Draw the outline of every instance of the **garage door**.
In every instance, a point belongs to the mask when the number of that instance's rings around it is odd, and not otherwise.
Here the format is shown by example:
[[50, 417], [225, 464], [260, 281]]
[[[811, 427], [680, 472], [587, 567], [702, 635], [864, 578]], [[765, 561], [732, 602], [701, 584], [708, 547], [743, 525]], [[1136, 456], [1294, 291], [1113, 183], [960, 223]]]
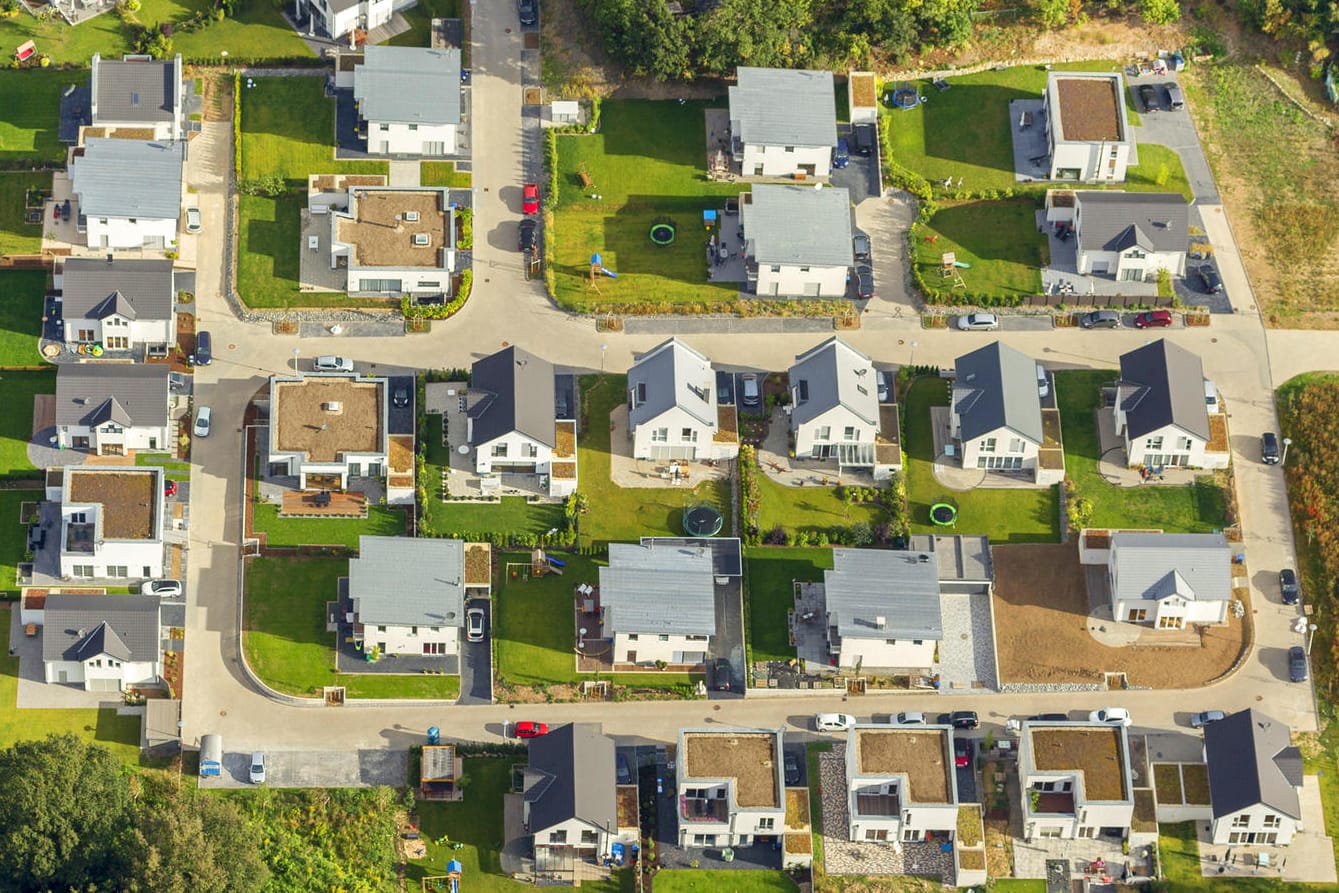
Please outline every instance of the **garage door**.
[[116, 692], [120, 690], [119, 681], [113, 678], [95, 678], [88, 680], [88, 690], [96, 692]]

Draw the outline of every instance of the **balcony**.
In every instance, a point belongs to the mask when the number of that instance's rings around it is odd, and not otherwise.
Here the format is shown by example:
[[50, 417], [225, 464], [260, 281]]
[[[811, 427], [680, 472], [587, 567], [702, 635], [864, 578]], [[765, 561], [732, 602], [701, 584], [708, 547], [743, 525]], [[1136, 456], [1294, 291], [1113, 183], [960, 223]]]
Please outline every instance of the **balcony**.
[[856, 810], [858, 815], [865, 816], [900, 816], [900, 800], [898, 794], [872, 793], [858, 793], [856, 797]]
[[1032, 811], [1033, 815], [1075, 815], [1074, 797], [1072, 792], [1040, 792], [1034, 791], [1030, 793], [1037, 795], [1036, 804]]
[[685, 796], [680, 796], [680, 817], [683, 822], [724, 823], [728, 816], [728, 804], [726, 798], [692, 798]]

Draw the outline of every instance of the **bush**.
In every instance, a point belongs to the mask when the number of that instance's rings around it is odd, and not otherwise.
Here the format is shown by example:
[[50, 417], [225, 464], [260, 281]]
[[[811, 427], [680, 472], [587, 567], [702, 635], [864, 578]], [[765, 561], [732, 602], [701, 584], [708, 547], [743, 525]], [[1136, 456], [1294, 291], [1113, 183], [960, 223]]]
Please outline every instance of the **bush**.
[[285, 180], [276, 174], [271, 174], [258, 178], [250, 178], [238, 181], [238, 190], [242, 195], [254, 196], [277, 197], [288, 192]]
[[414, 302], [408, 296], [402, 297], [400, 307], [402, 315], [407, 319], [443, 319], [451, 317], [465, 305], [472, 289], [472, 270], [467, 269], [461, 272], [461, 281], [456, 296], [450, 301], [436, 305], [421, 305]]

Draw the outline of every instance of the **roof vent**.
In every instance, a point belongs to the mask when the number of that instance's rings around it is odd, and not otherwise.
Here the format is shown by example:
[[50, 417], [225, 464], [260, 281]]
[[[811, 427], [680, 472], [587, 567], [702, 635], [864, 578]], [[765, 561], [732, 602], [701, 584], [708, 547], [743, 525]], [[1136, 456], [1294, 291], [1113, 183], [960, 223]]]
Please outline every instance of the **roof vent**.
[[342, 403], [338, 401], [332, 401], [328, 402], [322, 403], [322, 409], [327, 412], [336, 413], [342, 412]]
[[917, 555], [917, 560], [921, 563], [928, 563], [930, 560], [930, 555], [926, 553], [921, 553]]
[[875, 624], [878, 629], [882, 629], [886, 628], [886, 616], [880, 615], [875, 618]]
[[408, 222], [418, 222], [420, 218], [418, 211], [406, 211], [404, 215], [404, 220]]
[[429, 234], [425, 233], [415, 233], [413, 236], [413, 245], [417, 247], [425, 247], [429, 246], [430, 242]]

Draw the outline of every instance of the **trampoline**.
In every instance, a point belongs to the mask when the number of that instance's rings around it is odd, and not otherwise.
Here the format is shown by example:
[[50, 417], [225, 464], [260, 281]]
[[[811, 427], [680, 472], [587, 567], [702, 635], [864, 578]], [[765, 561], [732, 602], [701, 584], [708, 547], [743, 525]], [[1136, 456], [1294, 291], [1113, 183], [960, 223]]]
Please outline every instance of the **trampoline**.
[[651, 225], [648, 235], [651, 241], [658, 246], [667, 246], [673, 243], [676, 236], [676, 225], [671, 222], [656, 222]]
[[892, 91], [890, 99], [891, 105], [904, 110], [908, 110], [916, 107], [920, 101], [917, 88], [910, 86], [897, 87]]
[[695, 537], [712, 537], [719, 533], [723, 525], [723, 516], [718, 510], [706, 505], [696, 505], [685, 510], [683, 516], [683, 527], [686, 534]]
[[930, 517], [933, 524], [943, 527], [949, 527], [954, 525], [956, 521], [958, 510], [956, 506], [949, 503], [939, 502], [931, 506], [930, 511]]

